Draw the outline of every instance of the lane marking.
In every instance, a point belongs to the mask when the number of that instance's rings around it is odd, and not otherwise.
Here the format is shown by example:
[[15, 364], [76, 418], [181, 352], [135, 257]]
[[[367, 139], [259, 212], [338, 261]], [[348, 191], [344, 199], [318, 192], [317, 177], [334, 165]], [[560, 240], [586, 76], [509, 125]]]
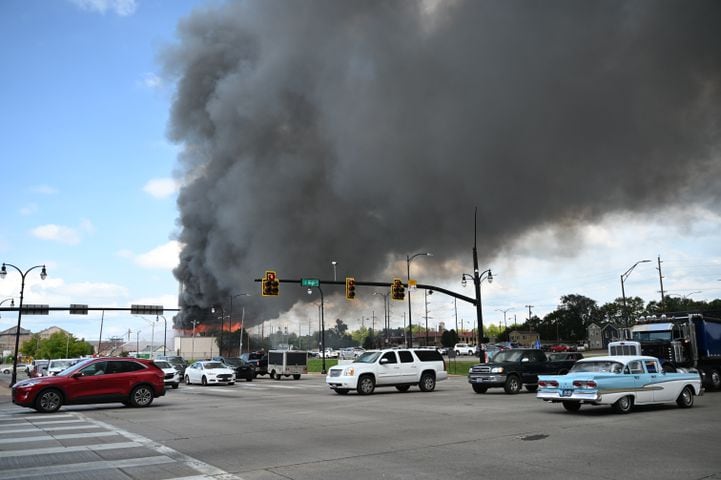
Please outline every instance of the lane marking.
[[8, 458], [26, 456], [31, 456], [71, 452], [90, 451], [99, 451], [140, 447], [142, 446], [134, 442], [118, 442], [116, 443], [106, 443], [102, 444], [60, 447], [36, 448], [31, 450], [25, 449], [26, 450], [8, 451], [0, 452], [0, 458]]
[[158, 456], [112, 461], [102, 461], [38, 467], [26, 467], [19, 469], [4, 470], [0, 472], [0, 480], [8, 480], [38, 476], [39, 475], [48, 476], [78, 472], [84, 472], [96, 470], [118, 469], [134, 467], [175, 463], [175, 460], [164, 456]]
[[30, 437], [7, 439], [0, 439], [0, 444], [19, 444], [33, 442], [52, 440], [77, 439], [78, 438], [90, 438], [99, 437], [116, 436], [120, 434], [109, 430], [108, 432], [86, 433], [78, 434], [52, 435], [45, 435]]

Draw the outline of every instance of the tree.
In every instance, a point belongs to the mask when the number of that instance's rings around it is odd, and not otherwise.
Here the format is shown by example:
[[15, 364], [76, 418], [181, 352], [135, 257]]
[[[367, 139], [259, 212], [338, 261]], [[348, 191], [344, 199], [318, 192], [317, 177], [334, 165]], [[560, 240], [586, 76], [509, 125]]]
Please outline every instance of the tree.
[[454, 330], [445, 330], [442, 334], [441, 339], [441, 343], [443, 347], [451, 348], [457, 343], [459, 338], [457, 332]]
[[73, 335], [69, 335], [64, 332], [56, 332], [46, 339], [40, 339], [38, 334], [33, 335], [31, 339], [23, 343], [20, 350], [22, 354], [36, 358], [45, 358], [49, 359], [62, 358], [76, 358], [93, 353], [93, 347], [86, 341], [76, 339]]

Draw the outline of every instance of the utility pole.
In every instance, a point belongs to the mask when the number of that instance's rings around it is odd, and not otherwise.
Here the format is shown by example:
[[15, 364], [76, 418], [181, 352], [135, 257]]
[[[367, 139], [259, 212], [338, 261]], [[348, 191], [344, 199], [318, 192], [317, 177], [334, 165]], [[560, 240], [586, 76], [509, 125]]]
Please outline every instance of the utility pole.
[[531, 305], [525, 305], [526, 308], [528, 308], [528, 320], [530, 323], [531, 315], [532, 317], [531, 309], [535, 306]]
[[659, 273], [660, 288], [661, 298], [661, 312], [665, 312], [665, 297], [663, 285], [663, 280], [662, 282], [663, 277], [661, 268], [661, 264], [660, 255], [658, 257], [658, 265], [657, 269]]

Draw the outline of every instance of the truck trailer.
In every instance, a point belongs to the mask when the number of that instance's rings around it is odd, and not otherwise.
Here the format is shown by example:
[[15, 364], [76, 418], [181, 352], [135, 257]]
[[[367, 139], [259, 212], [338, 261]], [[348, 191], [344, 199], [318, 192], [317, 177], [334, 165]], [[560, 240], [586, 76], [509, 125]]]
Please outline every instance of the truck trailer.
[[707, 389], [712, 390], [721, 390], [721, 319], [702, 313], [671, 313], [663, 315], [639, 318], [637, 324], [631, 327], [631, 340], [639, 342], [642, 354], [657, 357], [666, 371], [673, 371], [678, 368], [694, 368], [698, 370]]
[[291, 376], [296, 380], [300, 379], [302, 374], [308, 374], [307, 363], [307, 351], [287, 350], [272, 350], [268, 352], [268, 363], [267, 370], [271, 377], [280, 380], [282, 376], [288, 377]]

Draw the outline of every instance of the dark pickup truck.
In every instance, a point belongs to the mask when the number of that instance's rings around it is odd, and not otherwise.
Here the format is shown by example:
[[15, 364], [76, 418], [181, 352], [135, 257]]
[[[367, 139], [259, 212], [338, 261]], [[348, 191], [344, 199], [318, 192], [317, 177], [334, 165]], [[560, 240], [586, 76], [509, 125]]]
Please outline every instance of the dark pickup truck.
[[539, 349], [512, 349], [499, 352], [494, 356], [490, 362], [476, 365], [469, 370], [468, 380], [475, 393], [485, 393], [488, 388], [503, 387], [506, 393], [511, 394], [519, 393], [523, 385], [530, 392], [535, 392], [538, 387], [538, 375], [566, 374], [577, 360], [549, 360], [545, 353]]

